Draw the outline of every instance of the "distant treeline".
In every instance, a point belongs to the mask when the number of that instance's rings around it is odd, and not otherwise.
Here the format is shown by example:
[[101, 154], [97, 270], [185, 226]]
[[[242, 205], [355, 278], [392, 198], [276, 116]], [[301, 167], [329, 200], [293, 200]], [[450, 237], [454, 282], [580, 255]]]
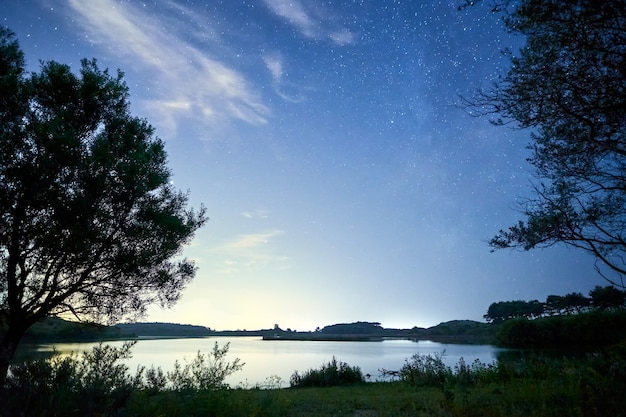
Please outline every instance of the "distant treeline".
[[348, 323], [342, 323], [330, 325], [318, 330], [317, 331], [324, 334], [381, 334], [385, 332], [385, 330], [379, 322], [368, 322], [358, 321], [360, 322]]
[[611, 286], [596, 286], [587, 296], [574, 292], [564, 296], [550, 295], [542, 302], [537, 300], [527, 301], [518, 300], [492, 303], [484, 317], [489, 323], [498, 326], [495, 341], [499, 346], [519, 348], [551, 348], [584, 349], [618, 343], [626, 339], [626, 292]]
[[283, 331], [277, 324], [271, 333], [263, 338], [274, 340], [379, 340], [385, 338], [403, 338], [419, 340], [430, 340], [440, 342], [475, 344], [481, 343], [488, 344], [495, 342], [496, 330], [497, 326], [470, 320], [455, 320], [444, 322], [429, 328], [415, 327], [408, 329], [385, 328], [378, 322], [366, 322], [362, 321], [329, 325], [322, 328], [318, 328], [313, 332], [293, 332], [288, 329]]
[[196, 325], [152, 322], [144, 322], [140, 323], [126, 323], [116, 324], [114, 327], [120, 330], [121, 334], [125, 336], [144, 337], [202, 337], [211, 335], [214, 332], [208, 327]]
[[[86, 342], [108, 340], [113, 340], [122, 338], [120, 330], [114, 327], [91, 323], [70, 322], [57, 317], [48, 317], [33, 325], [26, 333], [22, 341], [29, 343], [45, 343], [72, 342]], [[0, 327], [0, 335], [7, 329]]]
[[569, 293], [564, 296], [550, 295], [542, 302], [537, 300], [527, 301], [518, 300], [512, 301], [494, 302], [489, 307], [487, 313], [483, 316], [488, 323], [501, 323], [508, 320], [521, 318], [528, 319], [534, 319], [549, 316], [569, 315], [578, 313], [594, 311], [614, 311], [623, 309], [626, 302], [626, 293], [612, 286], [596, 286], [587, 297], [578, 292]]

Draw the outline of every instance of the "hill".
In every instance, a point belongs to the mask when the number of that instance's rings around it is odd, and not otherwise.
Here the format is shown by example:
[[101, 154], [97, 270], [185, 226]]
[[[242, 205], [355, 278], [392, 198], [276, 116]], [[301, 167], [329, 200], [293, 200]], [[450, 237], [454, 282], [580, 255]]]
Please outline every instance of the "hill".
[[430, 340], [443, 343], [486, 344], [494, 344], [500, 325], [484, 323], [468, 320], [456, 320], [442, 323], [429, 328], [414, 327], [410, 329], [383, 328], [378, 322], [365, 322], [343, 323], [329, 325], [315, 331], [300, 332], [280, 329], [277, 325], [274, 329], [216, 331], [204, 326], [185, 324], [146, 322], [117, 324], [113, 326], [74, 322], [55, 317], [49, 317], [33, 326], [25, 335], [24, 343], [84, 342], [144, 338], [177, 338], [219, 336], [258, 336], [268, 340], [298, 340], [363, 341], [382, 340], [386, 338], [402, 338], [418, 340]]
[[[84, 323], [69, 321], [56, 317], [48, 317], [32, 326], [26, 333], [22, 342], [31, 343], [77, 342], [84, 342], [121, 339], [123, 336], [118, 328], [90, 323]], [[0, 329], [1, 334], [3, 329]]]
[[452, 321], [444, 322], [429, 328], [416, 331], [420, 339], [425, 339], [443, 343], [460, 343], [491, 344], [495, 343], [496, 335], [499, 329], [499, 325], [479, 322], [470, 320], [454, 320]]
[[170, 337], [174, 338], [179, 337], [204, 337], [215, 334], [210, 328], [203, 326], [184, 324], [149, 322], [141, 323], [127, 323], [117, 324], [113, 327], [118, 330], [124, 337], [140, 337], [147, 338]]

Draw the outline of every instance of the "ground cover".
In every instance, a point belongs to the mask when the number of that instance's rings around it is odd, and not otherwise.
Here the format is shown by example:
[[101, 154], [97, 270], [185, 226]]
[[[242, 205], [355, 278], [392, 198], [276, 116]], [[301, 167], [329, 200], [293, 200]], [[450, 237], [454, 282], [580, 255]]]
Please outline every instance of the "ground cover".
[[514, 417], [521, 416], [625, 416], [624, 383], [600, 378], [591, 371], [588, 375], [557, 378], [526, 378], [504, 382], [493, 382], [470, 387], [464, 386], [454, 386], [442, 389], [437, 387], [416, 387], [400, 382], [370, 383], [344, 387], [260, 390], [232, 390], [221, 392], [203, 392], [181, 397], [172, 393], [152, 396], [143, 392], [133, 398], [127, 410], [132, 416], [282, 416], [305, 417], [348, 416], [363, 417], [472, 416]]

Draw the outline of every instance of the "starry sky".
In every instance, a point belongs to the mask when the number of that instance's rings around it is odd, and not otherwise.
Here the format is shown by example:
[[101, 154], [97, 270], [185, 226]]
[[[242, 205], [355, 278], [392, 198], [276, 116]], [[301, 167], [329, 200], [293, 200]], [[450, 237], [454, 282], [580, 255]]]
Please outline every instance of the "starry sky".
[[516, 205], [532, 192], [533, 170], [527, 162], [529, 132], [491, 126], [486, 118], [471, 117], [460, 105], [460, 96], [469, 96], [480, 87], [487, 87], [508, 69], [504, 48], [518, 50], [525, 40], [505, 32], [500, 16], [492, 14], [487, 2], [460, 11], [456, 8], [465, 1], [359, 0], [218, 0], [196, 1], [170, 0], [0, 0], [0, 23], [16, 32], [30, 71], [37, 71], [40, 60], [56, 60], [78, 70], [81, 58], [97, 58], [100, 67], [124, 71], [134, 115], [147, 119], [166, 144], [175, 187], [189, 191], [191, 206], [206, 205], [209, 221], [183, 253], [197, 262], [198, 274], [173, 309], [150, 308], [145, 320], [197, 324], [220, 330], [269, 328], [278, 323], [283, 329], [308, 330], [339, 322], [376, 321], [387, 327], [427, 327], [453, 319], [481, 320], [489, 305], [494, 301], [544, 299], [548, 294], [586, 293], [596, 285], [607, 285], [595, 272], [593, 257], [561, 246], [527, 252], [506, 250], [491, 253], [487, 240], [522, 217]]

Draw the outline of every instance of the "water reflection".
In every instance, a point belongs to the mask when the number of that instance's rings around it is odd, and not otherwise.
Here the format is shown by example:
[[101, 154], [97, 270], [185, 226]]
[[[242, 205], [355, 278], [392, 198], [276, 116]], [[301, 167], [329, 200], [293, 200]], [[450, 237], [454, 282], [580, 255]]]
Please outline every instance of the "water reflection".
[[[132, 349], [133, 357], [126, 362], [132, 373], [140, 366], [149, 366], [161, 367], [164, 372], [171, 371], [176, 360], [184, 364], [186, 360], [191, 361], [199, 351], [209, 353], [216, 342], [221, 346], [230, 342], [230, 349], [226, 359], [231, 361], [235, 358], [240, 358], [245, 364], [242, 370], [231, 376], [226, 382], [233, 386], [251, 387], [265, 384], [269, 377], [277, 376], [283, 381], [282, 387], [288, 386], [290, 377], [296, 369], [300, 372], [317, 368], [331, 360], [333, 356], [351, 366], [359, 366], [364, 374], [370, 374], [372, 382], [380, 377], [379, 369], [399, 370], [407, 359], [416, 354], [443, 354], [442, 358], [445, 364], [453, 368], [462, 356], [468, 364], [477, 359], [484, 363], [492, 363], [503, 350], [489, 345], [467, 345], [445, 344], [427, 341], [395, 340], [386, 340], [374, 342], [291, 341], [283, 340], [264, 341], [257, 337], [207, 337], [184, 339], [140, 339]], [[35, 345], [23, 349], [22, 357], [29, 352], [36, 355], [50, 355], [55, 351], [62, 355], [77, 354], [89, 350], [99, 343], [62, 343], [54, 345]], [[123, 341], [108, 342], [115, 346], [121, 346]]]

